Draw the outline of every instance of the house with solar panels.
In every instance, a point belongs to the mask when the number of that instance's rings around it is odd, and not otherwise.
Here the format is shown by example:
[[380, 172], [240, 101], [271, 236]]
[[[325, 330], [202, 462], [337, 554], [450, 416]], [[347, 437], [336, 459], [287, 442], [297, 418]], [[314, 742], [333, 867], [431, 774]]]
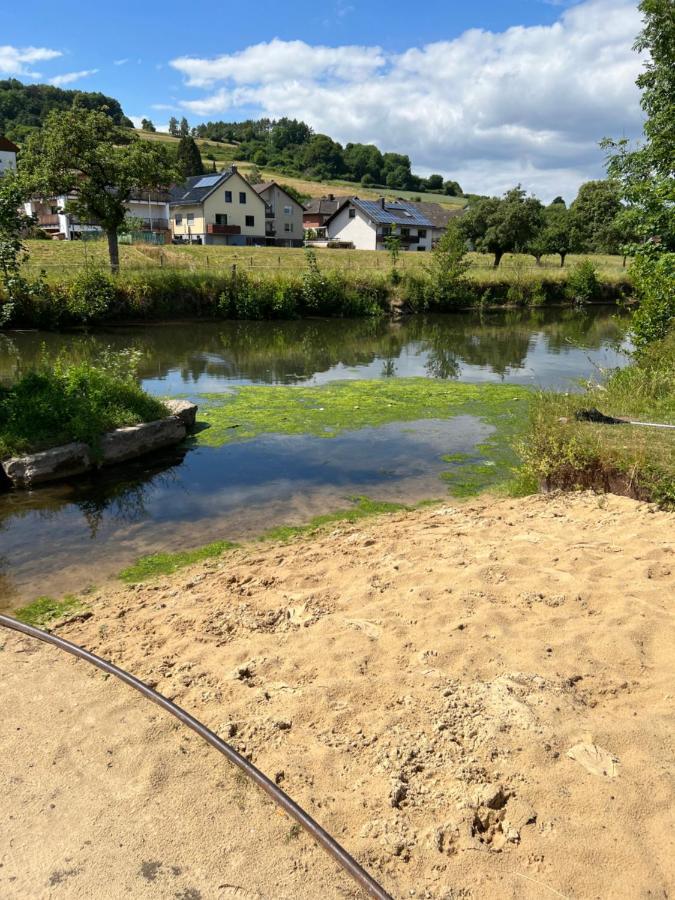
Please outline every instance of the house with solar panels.
[[404, 201], [364, 200], [353, 198], [343, 205], [325, 222], [326, 234], [328, 241], [352, 246], [356, 249], [371, 250], [385, 250], [387, 238], [393, 235], [399, 238], [401, 250], [410, 251], [427, 251], [432, 249], [432, 239], [433, 223], [416, 207]]
[[221, 173], [188, 178], [186, 182], [173, 188], [170, 195], [169, 210], [173, 238], [189, 243], [200, 243], [212, 245], [258, 246], [266, 244], [266, 223], [267, 205], [251, 184], [233, 166]]

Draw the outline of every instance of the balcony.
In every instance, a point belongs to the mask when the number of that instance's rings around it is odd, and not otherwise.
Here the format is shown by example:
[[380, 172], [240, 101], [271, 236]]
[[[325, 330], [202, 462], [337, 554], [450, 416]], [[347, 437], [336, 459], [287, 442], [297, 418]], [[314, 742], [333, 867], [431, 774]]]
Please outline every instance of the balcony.
[[401, 246], [406, 246], [416, 244], [418, 244], [420, 240], [419, 236], [415, 235], [410, 235], [394, 234], [382, 232], [377, 232], [377, 243], [384, 243], [389, 237], [394, 237], [399, 239]]
[[37, 223], [39, 227], [59, 227], [59, 218], [58, 214], [38, 214], [37, 219]]
[[138, 230], [141, 231], [154, 231], [169, 230], [169, 222], [167, 219], [159, 218], [153, 218], [152, 220], [146, 219], [141, 220]]
[[209, 223], [207, 226], [207, 233], [213, 235], [241, 235], [241, 230], [240, 226], [234, 225], [226, 225]]
[[265, 218], [267, 219], [271, 219], [275, 218], [275, 210], [270, 207], [266, 205]]
[[268, 237], [274, 237], [276, 234], [276, 228], [266, 227], [265, 231], [265, 235]]

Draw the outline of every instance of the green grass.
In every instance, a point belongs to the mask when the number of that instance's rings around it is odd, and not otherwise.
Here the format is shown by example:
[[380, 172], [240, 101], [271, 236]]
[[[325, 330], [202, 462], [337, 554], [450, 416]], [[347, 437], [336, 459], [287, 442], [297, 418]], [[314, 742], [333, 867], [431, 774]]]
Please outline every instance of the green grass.
[[330, 525], [343, 522], [354, 523], [365, 518], [405, 510], [411, 510], [416, 508], [402, 504], [373, 500], [365, 496], [356, 496], [349, 498], [354, 505], [353, 507], [340, 509], [312, 518], [309, 523], [297, 526], [283, 525], [275, 527], [261, 535], [261, 540], [272, 541], [287, 541], [302, 535], [310, 535]]
[[61, 600], [57, 600], [47, 596], [41, 596], [29, 604], [16, 610], [14, 614], [17, 619], [29, 625], [44, 629], [51, 623], [69, 614], [82, 611], [84, 607], [82, 601], [70, 594]]
[[577, 410], [597, 407], [603, 414], [640, 421], [675, 424], [675, 331], [665, 340], [653, 345], [630, 366], [612, 373], [600, 384], [589, 385], [585, 393], [570, 395], [544, 391], [532, 402], [530, 430], [521, 447], [526, 472], [532, 478], [551, 487], [571, 489], [589, 487], [623, 492], [654, 501], [667, 508], [675, 508], [675, 430], [657, 429], [627, 425], [607, 425], [576, 421]]
[[235, 548], [239, 545], [229, 541], [221, 540], [199, 548], [171, 553], [159, 553], [141, 557], [132, 565], [126, 568], [119, 574], [119, 578], [129, 584], [135, 584], [158, 577], [172, 574], [180, 569], [201, 561], [220, 556], [227, 551]]

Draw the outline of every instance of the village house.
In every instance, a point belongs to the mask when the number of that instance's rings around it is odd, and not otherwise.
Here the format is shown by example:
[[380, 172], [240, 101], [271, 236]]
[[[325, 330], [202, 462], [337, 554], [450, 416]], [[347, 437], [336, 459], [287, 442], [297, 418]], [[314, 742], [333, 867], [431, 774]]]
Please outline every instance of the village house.
[[428, 220], [431, 222], [431, 229], [432, 247], [438, 242], [447, 229], [449, 223], [454, 219], [460, 218], [465, 212], [464, 208], [445, 204], [430, 202], [400, 200], [411, 206], [412, 206]]
[[361, 200], [354, 198], [343, 205], [324, 222], [328, 242], [338, 242], [363, 250], [387, 250], [387, 240], [391, 235], [399, 238], [401, 251], [429, 251], [432, 247], [432, 222], [411, 204], [403, 201], [371, 200]]
[[311, 237], [321, 240], [326, 238], [325, 222], [353, 197], [347, 196], [336, 196], [330, 193], [324, 197], [312, 199], [306, 203], [303, 218], [304, 230], [312, 232]]
[[[54, 239], [65, 240], [75, 240], [102, 233], [102, 228], [96, 223], [83, 221], [72, 213], [66, 212], [68, 200], [75, 197], [62, 195], [49, 198], [32, 199], [23, 205], [26, 214], [34, 217], [37, 227]], [[130, 227], [136, 234], [161, 236], [162, 241], [170, 237], [169, 222], [169, 194], [165, 192], [152, 191], [145, 193], [139, 192], [137, 196], [130, 199], [127, 205], [127, 213]]]
[[254, 185], [253, 188], [266, 204], [265, 225], [265, 237], [267, 246], [292, 247], [302, 247], [304, 242], [304, 228], [303, 221], [304, 207], [277, 183], [272, 181]]
[[6, 171], [15, 171], [17, 166], [17, 155], [19, 148], [12, 142], [6, 138], [0, 135], [0, 176]]
[[195, 243], [246, 246], [265, 246], [267, 205], [251, 184], [238, 171], [235, 165], [220, 173], [191, 177], [185, 183], [172, 188], [169, 205], [171, 228], [174, 239]]

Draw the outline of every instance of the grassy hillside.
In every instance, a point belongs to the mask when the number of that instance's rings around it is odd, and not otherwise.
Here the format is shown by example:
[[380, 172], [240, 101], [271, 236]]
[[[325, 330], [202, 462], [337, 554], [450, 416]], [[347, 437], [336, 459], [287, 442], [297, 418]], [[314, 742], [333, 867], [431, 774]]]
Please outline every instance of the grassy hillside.
[[[355, 182], [341, 180], [317, 181], [299, 177], [293, 177], [268, 168], [262, 168], [258, 169], [265, 180], [274, 180], [293, 187], [302, 195], [314, 198], [323, 196], [328, 193], [341, 194], [353, 194], [365, 199], [376, 199], [384, 195], [388, 198], [402, 197], [406, 199], [419, 199], [424, 201], [441, 203], [450, 206], [465, 206], [467, 201], [463, 198], [433, 193], [415, 192], [399, 190], [392, 191], [386, 188], [366, 188]], [[220, 170], [234, 163], [239, 167], [244, 175], [253, 168], [252, 162], [237, 160], [237, 145], [217, 142], [197, 138], [196, 141], [203, 159], [205, 169], [211, 169], [212, 161], [208, 158], [209, 154], [214, 157], [217, 169]], [[179, 139], [165, 133], [137, 130], [136, 134], [143, 139], [178, 144]]]

